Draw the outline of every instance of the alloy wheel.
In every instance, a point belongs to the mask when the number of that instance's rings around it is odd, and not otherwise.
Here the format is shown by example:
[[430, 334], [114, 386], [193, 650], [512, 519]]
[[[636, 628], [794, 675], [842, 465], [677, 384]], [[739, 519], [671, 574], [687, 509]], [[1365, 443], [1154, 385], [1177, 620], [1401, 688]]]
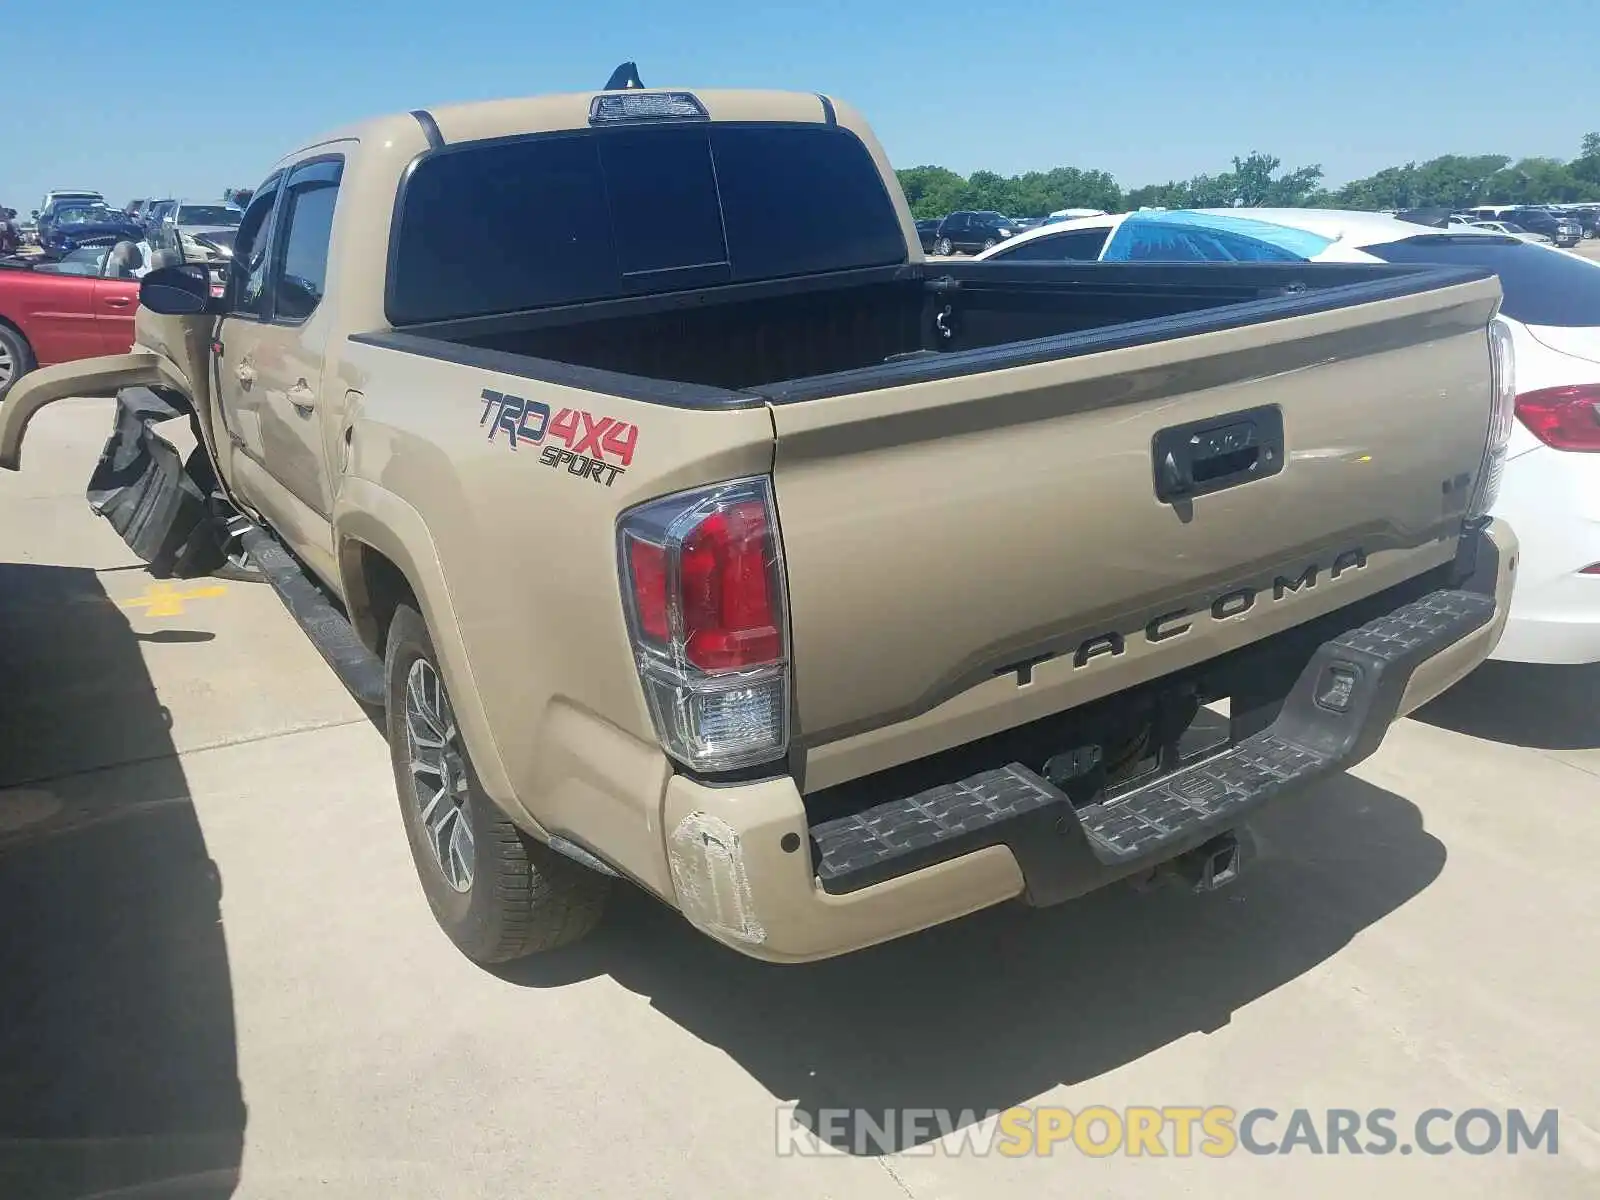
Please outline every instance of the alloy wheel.
[[474, 840], [467, 808], [469, 783], [454, 716], [444, 686], [434, 665], [421, 657], [413, 663], [407, 675], [405, 700], [407, 747], [414, 798], [428, 846], [446, 882], [459, 893], [471, 889], [474, 870]]

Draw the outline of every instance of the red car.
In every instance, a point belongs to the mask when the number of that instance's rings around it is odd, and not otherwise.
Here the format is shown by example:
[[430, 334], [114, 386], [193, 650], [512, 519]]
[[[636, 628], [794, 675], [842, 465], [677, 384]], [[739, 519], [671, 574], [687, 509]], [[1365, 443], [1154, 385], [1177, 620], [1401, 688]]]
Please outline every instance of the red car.
[[125, 274], [127, 268], [115, 262], [106, 247], [77, 250], [59, 261], [46, 263], [0, 262], [0, 396], [26, 371], [39, 366], [128, 351], [132, 347], [140, 281]]

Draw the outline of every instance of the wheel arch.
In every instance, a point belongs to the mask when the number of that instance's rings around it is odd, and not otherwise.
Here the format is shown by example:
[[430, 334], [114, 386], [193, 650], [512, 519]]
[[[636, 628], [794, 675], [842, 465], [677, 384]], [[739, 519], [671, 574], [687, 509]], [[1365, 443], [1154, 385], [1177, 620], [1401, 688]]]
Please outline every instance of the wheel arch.
[[542, 828], [516, 797], [474, 679], [470, 661], [433, 539], [420, 513], [397, 495], [363, 479], [345, 478], [334, 515], [336, 557], [347, 614], [363, 643], [382, 657], [388, 625], [398, 604], [412, 599], [429, 631], [461, 730], [480, 782], [491, 798], [532, 833], [543, 836]]
[[[0, 312], [0, 327], [8, 331], [21, 341], [24, 352], [33, 362], [34, 366], [38, 366], [38, 354], [25, 329], [15, 320], [3, 312]], [[12, 379], [13, 383], [22, 376], [20, 372]]]
[[21, 324], [4, 312], [0, 312], [0, 327], [4, 327], [21, 338], [30, 351], [37, 357], [30, 339]]

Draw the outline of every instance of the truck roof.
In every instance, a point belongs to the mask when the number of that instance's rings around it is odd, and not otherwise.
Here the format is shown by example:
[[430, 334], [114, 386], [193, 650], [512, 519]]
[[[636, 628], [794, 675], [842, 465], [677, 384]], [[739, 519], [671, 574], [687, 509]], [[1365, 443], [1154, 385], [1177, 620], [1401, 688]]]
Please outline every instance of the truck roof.
[[835, 103], [821, 94], [772, 90], [698, 89], [683, 87], [652, 88], [620, 92], [579, 92], [464, 103], [377, 117], [330, 130], [285, 157], [294, 157], [311, 148], [340, 140], [381, 139], [399, 126], [415, 128], [416, 122], [430, 117], [446, 144], [518, 135], [590, 128], [590, 106], [596, 96], [689, 93], [701, 102], [712, 121], [760, 121], [790, 123], [837, 123]]

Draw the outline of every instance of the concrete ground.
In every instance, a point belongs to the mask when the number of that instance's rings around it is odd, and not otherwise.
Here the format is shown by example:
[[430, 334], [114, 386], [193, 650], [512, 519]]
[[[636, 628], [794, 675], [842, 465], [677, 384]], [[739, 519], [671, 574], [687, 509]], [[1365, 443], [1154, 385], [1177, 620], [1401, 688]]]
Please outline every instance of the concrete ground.
[[[1001, 908], [888, 946], [812, 967], [764, 967], [711, 944], [654, 903], [623, 893], [601, 932], [575, 950], [491, 974], [462, 960], [432, 924], [405, 848], [383, 742], [264, 586], [232, 583], [153, 584], [81, 495], [108, 424], [108, 403], [73, 400], [39, 416], [21, 474], [0, 477], [0, 1119], [0, 1196], [662, 1197], [1021, 1198], [1057, 1197], [1592, 1197], [1600, 1192], [1600, 881], [1600, 673], [1487, 668], [1392, 735], [1361, 770], [1269, 813], [1258, 825], [1259, 858], [1233, 888], [1209, 895], [1120, 890], [1052, 911]], [[1558, 1154], [1206, 1157], [972, 1156], [849, 1146], [815, 1157], [777, 1154], [778, 1109], [997, 1108], [1028, 1104], [1272, 1107], [1284, 1118], [1257, 1136], [1276, 1140], [1294, 1108], [1396, 1109], [1402, 1138], [1426, 1108], [1560, 1111]]]

